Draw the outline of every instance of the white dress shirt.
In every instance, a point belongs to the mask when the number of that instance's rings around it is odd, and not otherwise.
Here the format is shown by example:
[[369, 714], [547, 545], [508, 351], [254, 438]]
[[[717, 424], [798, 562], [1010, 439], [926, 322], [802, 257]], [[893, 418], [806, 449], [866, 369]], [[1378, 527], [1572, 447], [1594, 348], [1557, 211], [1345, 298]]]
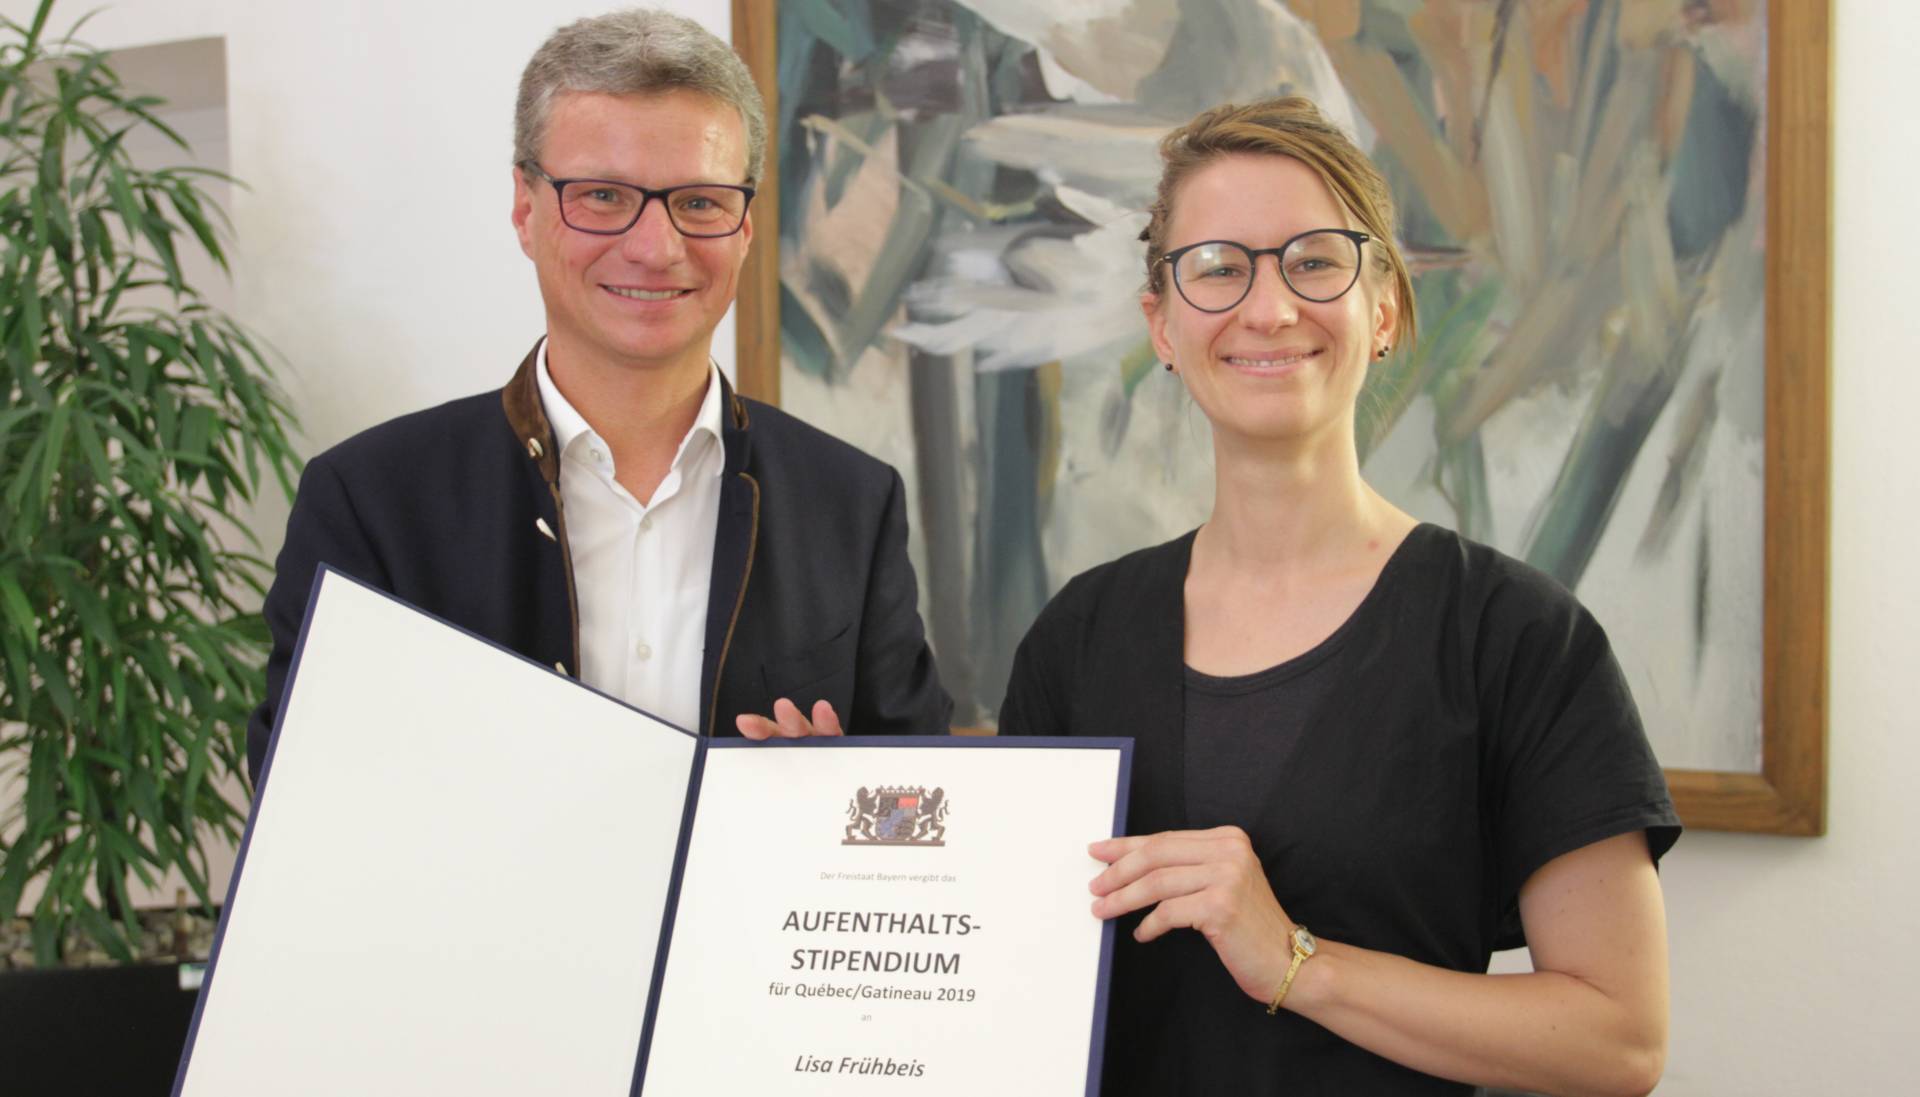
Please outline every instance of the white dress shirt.
[[693, 424], [679, 446], [668, 473], [650, 500], [640, 501], [616, 481], [612, 450], [553, 384], [543, 342], [536, 381], [561, 456], [560, 486], [579, 611], [582, 681], [691, 732], [701, 731], [700, 690], [705, 631], [723, 466], [721, 384], [717, 368], [710, 364], [706, 393]]

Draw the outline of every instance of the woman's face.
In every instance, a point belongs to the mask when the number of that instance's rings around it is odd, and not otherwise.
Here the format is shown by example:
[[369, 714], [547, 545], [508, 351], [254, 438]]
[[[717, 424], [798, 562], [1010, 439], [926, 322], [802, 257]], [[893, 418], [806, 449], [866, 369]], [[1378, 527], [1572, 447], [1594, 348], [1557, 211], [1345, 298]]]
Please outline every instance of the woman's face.
[[[1175, 287], [1171, 266], [1162, 267], [1161, 292], [1143, 294], [1142, 303], [1156, 352], [1174, 367], [1216, 431], [1252, 440], [1315, 440], [1332, 432], [1351, 432], [1353, 409], [1372, 357], [1391, 338], [1396, 306], [1372, 265], [1371, 241], [1362, 247], [1360, 279], [1347, 293], [1328, 303], [1303, 299], [1281, 279], [1276, 255], [1259, 256], [1248, 295], [1227, 312], [1206, 313], [1189, 304]], [[1298, 160], [1280, 155], [1243, 154], [1224, 157], [1194, 172], [1176, 192], [1167, 235], [1167, 251], [1206, 240], [1233, 240], [1253, 250], [1279, 247], [1301, 233], [1328, 228], [1356, 228], [1320, 177]]]

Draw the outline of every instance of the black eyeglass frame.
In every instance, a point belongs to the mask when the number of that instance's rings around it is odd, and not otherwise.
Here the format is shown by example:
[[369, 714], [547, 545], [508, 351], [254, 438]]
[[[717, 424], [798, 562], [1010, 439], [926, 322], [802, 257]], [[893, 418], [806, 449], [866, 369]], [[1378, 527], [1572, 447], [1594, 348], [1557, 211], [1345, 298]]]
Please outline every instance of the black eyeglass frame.
[[[743, 228], [753, 199], [757, 192], [755, 187], [743, 184], [705, 183], [684, 184], [656, 190], [621, 181], [583, 177], [555, 178], [535, 161], [523, 161], [518, 165], [522, 170], [551, 184], [555, 191], [557, 208], [563, 223], [572, 230], [595, 235], [612, 236], [622, 235], [631, 230], [641, 217], [652, 200], [660, 198], [671, 226], [683, 236], [699, 239], [719, 239], [738, 234]], [[616, 229], [596, 229], [579, 227], [566, 219], [564, 189], [569, 184], [596, 184], [618, 187], [641, 194], [642, 199], [632, 219], [623, 227]], [[717, 233], [690, 232], [683, 228], [674, 217], [669, 199], [672, 194], [684, 190], [716, 188], [739, 191], [745, 198], [739, 222], [727, 232]]]
[[[1308, 302], [1325, 303], [1337, 300], [1348, 292], [1358, 283], [1365, 260], [1364, 245], [1375, 239], [1370, 233], [1351, 229], [1323, 228], [1309, 230], [1295, 235], [1276, 247], [1261, 249], [1251, 248], [1237, 241], [1220, 239], [1204, 240], [1168, 251], [1157, 262], [1169, 264], [1169, 277], [1180, 296], [1187, 304], [1199, 311], [1212, 314], [1224, 313], [1238, 307], [1250, 293], [1256, 277], [1259, 257], [1273, 255], [1282, 280], [1289, 290]], [[1323, 234], [1343, 236], [1354, 243], [1358, 260], [1355, 265], [1353, 278], [1341, 291], [1326, 297], [1315, 297], [1298, 290], [1287, 275], [1284, 262], [1285, 251], [1303, 238]], [[1249, 275], [1241, 296], [1230, 304], [1215, 308], [1207, 308], [1196, 303], [1188, 296], [1179, 276], [1178, 260], [1190, 252], [1210, 245], [1227, 245], [1238, 249], [1249, 257]]]

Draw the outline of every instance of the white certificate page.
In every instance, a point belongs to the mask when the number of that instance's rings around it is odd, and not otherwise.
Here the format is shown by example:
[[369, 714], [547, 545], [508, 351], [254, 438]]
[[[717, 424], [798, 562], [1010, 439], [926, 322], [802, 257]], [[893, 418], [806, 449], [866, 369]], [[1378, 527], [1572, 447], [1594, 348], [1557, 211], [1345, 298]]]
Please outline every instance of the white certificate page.
[[857, 739], [709, 750], [707, 754], [645, 1067], [644, 1097], [726, 1094], [1079, 1094], [1088, 1092], [1100, 982], [1103, 924], [1091, 914], [1088, 883], [1102, 867], [1085, 850], [1089, 842], [1113, 835], [1123, 753], [1116, 743], [1090, 748], [995, 746], [978, 740], [932, 739], [913, 746], [859, 745]]
[[176, 1091], [198, 1097], [440, 1094], [623, 1097], [630, 1092], [697, 739], [329, 571], [311, 608], [290, 689]]

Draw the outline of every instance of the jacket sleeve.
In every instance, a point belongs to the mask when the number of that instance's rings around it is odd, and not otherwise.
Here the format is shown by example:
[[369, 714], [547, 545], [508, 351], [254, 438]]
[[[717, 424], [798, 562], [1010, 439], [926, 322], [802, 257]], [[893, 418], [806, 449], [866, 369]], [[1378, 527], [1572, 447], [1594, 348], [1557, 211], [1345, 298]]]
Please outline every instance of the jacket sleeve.
[[889, 469], [890, 477], [863, 605], [854, 695], [845, 726], [864, 734], [946, 734], [950, 732], [953, 703], [941, 684], [919, 613], [916, 578], [907, 551], [907, 522], [904, 484], [896, 471]]
[[382, 589], [390, 589], [391, 581], [363, 527], [345, 484], [324, 454], [310, 461], [303, 472], [263, 612], [273, 642], [266, 669], [266, 692], [250, 718], [247, 731], [247, 770], [257, 788], [264, 775], [266, 755], [319, 564], [324, 563]]

